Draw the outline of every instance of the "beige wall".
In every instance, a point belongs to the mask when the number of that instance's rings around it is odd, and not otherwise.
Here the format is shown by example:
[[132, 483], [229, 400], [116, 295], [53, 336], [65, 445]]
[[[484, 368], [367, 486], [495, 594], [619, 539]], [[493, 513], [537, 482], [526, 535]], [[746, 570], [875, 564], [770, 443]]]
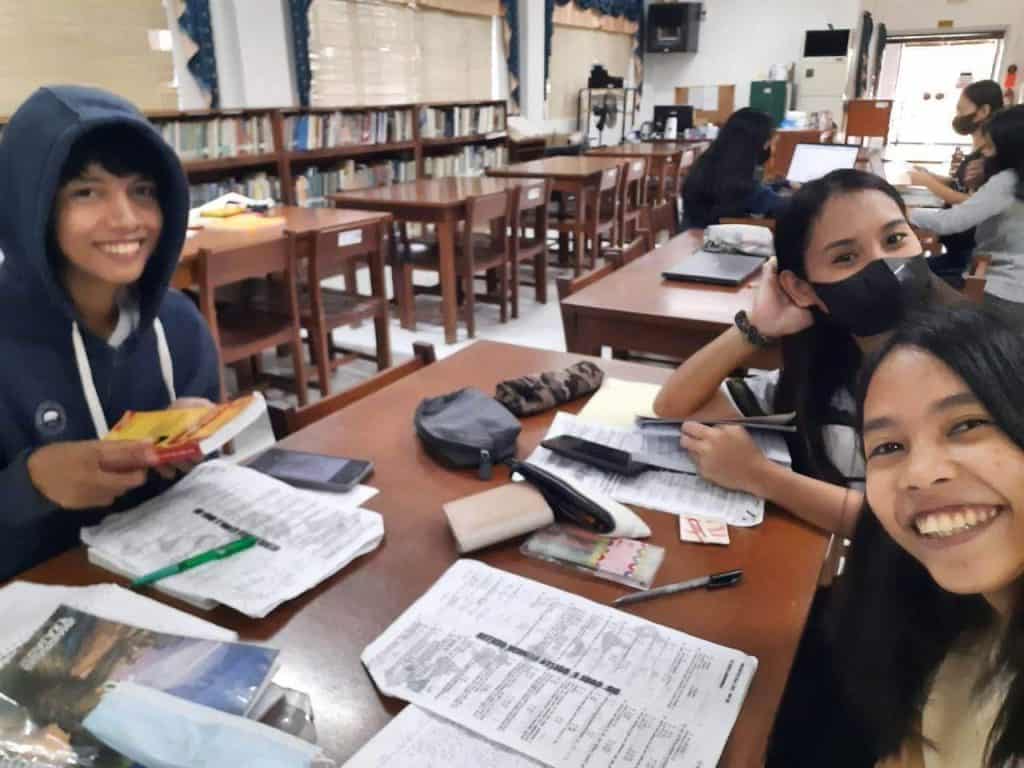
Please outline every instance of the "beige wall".
[[161, 0], [0, 0], [0, 115], [9, 115], [37, 86], [49, 84], [78, 84], [98, 86], [115, 92], [145, 109], [174, 109], [178, 103], [173, 85], [172, 53], [150, 49], [147, 30], [167, 29], [167, 19]]
[[549, 80], [551, 88], [548, 105], [548, 119], [553, 120], [575, 120], [577, 116], [579, 90], [586, 87], [591, 67], [596, 63], [602, 64], [611, 75], [625, 77], [628, 81], [632, 65], [632, 54], [634, 39], [633, 35], [555, 25], [552, 41]]

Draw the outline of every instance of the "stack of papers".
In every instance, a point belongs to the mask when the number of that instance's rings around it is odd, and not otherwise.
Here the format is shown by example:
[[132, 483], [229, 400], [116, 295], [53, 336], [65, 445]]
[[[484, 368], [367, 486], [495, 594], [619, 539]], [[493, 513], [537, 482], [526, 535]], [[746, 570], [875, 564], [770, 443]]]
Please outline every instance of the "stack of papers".
[[449, 722], [439, 722], [413, 711], [395, 721], [349, 763], [350, 768], [373, 768], [386, 765], [530, 767], [533, 760], [556, 768], [620, 768], [713, 766], [718, 762], [755, 673], [758, 659], [739, 651], [716, 645], [597, 603], [470, 560], [456, 561], [434, 586], [363, 652], [362, 660], [381, 693], [403, 699]]
[[82, 530], [82, 540], [89, 548], [89, 561], [129, 578], [137, 578], [247, 535], [258, 537], [260, 543], [242, 553], [186, 571], [158, 582], [155, 586], [170, 595], [205, 609], [221, 603], [257, 619], [265, 616], [281, 604], [316, 586], [358, 557], [377, 548], [384, 535], [382, 516], [358, 506], [377, 492], [361, 486], [348, 494], [325, 494], [297, 489], [253, 470], [216, 460], [200, 465], [171, 489], [129, 512], [109, 516], [96, 526]]
[[[629, 452], [638, 460], [666, 470], [649, 470], [632, 478], [607, 472], [555, 454], [540, 446], [529, 457], [529, 461], [577, 485], [586, 493], [599, 493], [621, 502], [674, 514], [723, 520], [731, 525], [747, 527], [763, 522], [764, 501], [744, 492], [728, 490], [700, 478], [692, 461], [679, 445], [679, 428], [651, 429], [613, 427], [585, 422], [565, 412], [558, 412], [546, 436], [550, 438], [562, 435], [578, 437]], [[752, 437], [771, 459], [784, 464], [789, 464], [789, 455], [784, 439], [774, 434], [752, 433]]]

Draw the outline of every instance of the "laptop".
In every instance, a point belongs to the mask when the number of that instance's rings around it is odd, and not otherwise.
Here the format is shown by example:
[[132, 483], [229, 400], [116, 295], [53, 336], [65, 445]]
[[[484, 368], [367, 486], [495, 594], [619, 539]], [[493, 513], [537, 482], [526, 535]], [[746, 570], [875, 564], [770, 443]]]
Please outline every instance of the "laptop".
[[855, 145], [801, 143], [796, 145], [787, 176], [787, 181], [803, 184], [820, 178], [835, 170], [844, 169], [853, 169], [857, 161], [859, 147]]
[[739, 286], [760, 269], [766, 260], [764, 257], [730, 253], [720, 253], [698, 250], [689, 256], [674, 268], [662, 273], [663, 278], [670, 281], [689, 282], [727, 286]]

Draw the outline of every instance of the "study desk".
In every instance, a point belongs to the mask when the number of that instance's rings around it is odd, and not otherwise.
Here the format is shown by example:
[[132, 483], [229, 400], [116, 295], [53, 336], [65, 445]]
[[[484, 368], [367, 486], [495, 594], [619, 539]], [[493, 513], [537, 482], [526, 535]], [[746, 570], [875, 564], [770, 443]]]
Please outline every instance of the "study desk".
[[227, 250], [261, 243], [280, 237], [283, 232], [289, 232], [297, 236], [296, 248], [299, 261], [312, 255], [316, 234], [325, 229], [341, 228], [351, 230], [374, 226], [385, 227], [391, 222], [389, 216], [365, 211], [330, 208], [311, 208], [296, 206], [280, 206], [267, 211], [267, 219], [280, 218], [285, 220], [278, 226], [269, 224], [264, 227], [248, 229], [219, 228], [213, 219], [203, 220], [211, 223], [186, 239], [172, 284], [181, 289], [197, 283], [196, 271], [200, 252], [214, 254], [219, 250]]
[[[610, 168], [623, 165], [623, 159], [614, 157], [570, 156], [556, 156], [486, 170], [489, 176], [510, 179], [551, 179], [552, 191], [561, 194], [563, 203], [568, 196], [575, 196], [576, 204], [573, 225], [574, 250], [573, 267], [575, 276], [581, 274], [586, 240], [585, 230], [586, 210], [592, 201], [591, 196], [596, 194], [602, 174]], [[564, 234], [560, 239], [560, 253], [563, 263], [567, 252], [567, 242]]]
[[[691, 230], [673, 238], [656, 249], [563, 300], [561, 305], [567, 350], [573, 353], [599, 356], [603, 347], [662, 355], [684, 360], [732, 325], [738, 310], [751, 310], [758, 274], [739, 287], [717, 286], [692, 282], [667, 281], [662, 276], [663, 272], [675, 267], [701, 247], [703, 234], [701, 230]], [[770, 352], [757, 356], [753, 363], [760, 367], [778, 367], [777, 357]]]
[[440, 267], [439, 273], [442, 314], [446, 344], [457, 342], [456, 320], [457, 306], [455, 260], [455, 241], [457, 223], [465, 218], [467, 200], [472, 197], [508, 190], [510, 185], [509, 181], [485, 178], [456, 178], [426, 179], [360, 190], [341, 192], [329, 197], [337, 207], [392, 213], [396, 220], [435, 224], [437, 231]]
[[[561, 369], [581, 358], [562, 353], [480, 341], [293, 435], [282, 444], [285, 448], [372, 459], [377, 469], [368, 482], [381, 490], [366, 506], [383, 514], [386, 534], [380, 549], [359, 559], [310, 592], [286, 604], [259, 622], [222, 608], [209, 613], [190, 611], [238, 632], [244, 640], [271, 644], [282, 650], [278, 683], [310, 693], [320, 740], [331, 756], [343, 763], [398, 712], [404, 703], [380, 697], [359, 660], [360, 653], [458, 558], [440, 505], [506, 481], [508, 471], [499, 466], [490, 484], [479, 481], [475, 472], [445, 470], [425, 453], [415, 435], [411, 418], [420, 399], [472, 385], [493, 393], [496, 382], [530, 373]], [[692, 592], [633, 606], [636, 615], [757, 656], [760, 664], [721, 763], [730, 768], [749, 768], [760, 765], [815, 590], [826, 547], [826, 537], [785, 514], [770, 510], [761, 527], [732, 530], [728, 548], [679, 542], [677, 517], [666, 513], [639, 512], [652, 529], [652, 540], [668, 550], [657, 578], [658, 585], [737, 567], [744, 568], [744, 583], [728, 590]], [[518, 539], [480, 552], [483, 562], [608, 605], [624, 588], [521, 556]], [[79, 585], [121, 580], [87, 562], [85, 551], [79, 547], [29, 571], [19, 578], [41, 583]], [[664, 369], [603, 359], [599, 363], [608, 376], [657, 383], [668, 377]], [[517, 455], [525, 458], [543, 437], [554, 415], [549, 412], [524, 420]], [[566, 409], [576, 412], [583, 402], [575, 402]], [[173, 603], [158, 592], [149, 593], [158, 599]]]

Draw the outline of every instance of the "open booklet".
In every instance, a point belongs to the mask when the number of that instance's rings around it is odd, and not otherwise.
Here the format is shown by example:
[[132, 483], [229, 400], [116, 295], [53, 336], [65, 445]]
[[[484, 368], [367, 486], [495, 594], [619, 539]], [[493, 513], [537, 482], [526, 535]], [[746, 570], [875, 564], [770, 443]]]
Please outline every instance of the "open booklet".
[[254, 618], [263, 618], [279, 605], [307, 591], [379, 545], [385, 532], [380, 514], [359, 507], [376, 492], [362, 486], [347, 494], [326, 494], [296, 489], [257, 471], [216, 459], [202, 464], [166, 492], [129, 511], [108, 516], [99, 525], [82, 529], [81, 539], [89, 548], [89, 561], [133, 580], [244, 536], [257, 537], [257, 545], [227, 559], [215, 561], [156, 582], [155, 588], [203, 609], [222, 603]]
[[220, 449], [266, 413], [266, 402], [258, 392], [223, 404], [194, 408], [173, 408], [160, 411], [127, 411], [103, 439], [112, 441], [151, 441], [162, 463], [196, 461]]
[[[457, 562], [361, 654], [363, 662], [381, 692], [407, 701], [461, 728], [431, 724], [431, 738], [409, 744], [406, 720], [398, 719], [393, 740], [386, 727], [382, 740], [352, 761], [353, 768], [374, 768], [385, 765], [526, 767], [530, 765], [482, 742], [482, 738], [547, 765], [562, 768], [690, 768], [717, 765], [758, 666], [757, 658], [465, 558]], [[438, 762], [438, 751], [449, 756], [450, 762]], [[474, 763], [468, 756], [475, 754], [488, 758]], [[388, 760], [388, 741], [396, 747]]]

